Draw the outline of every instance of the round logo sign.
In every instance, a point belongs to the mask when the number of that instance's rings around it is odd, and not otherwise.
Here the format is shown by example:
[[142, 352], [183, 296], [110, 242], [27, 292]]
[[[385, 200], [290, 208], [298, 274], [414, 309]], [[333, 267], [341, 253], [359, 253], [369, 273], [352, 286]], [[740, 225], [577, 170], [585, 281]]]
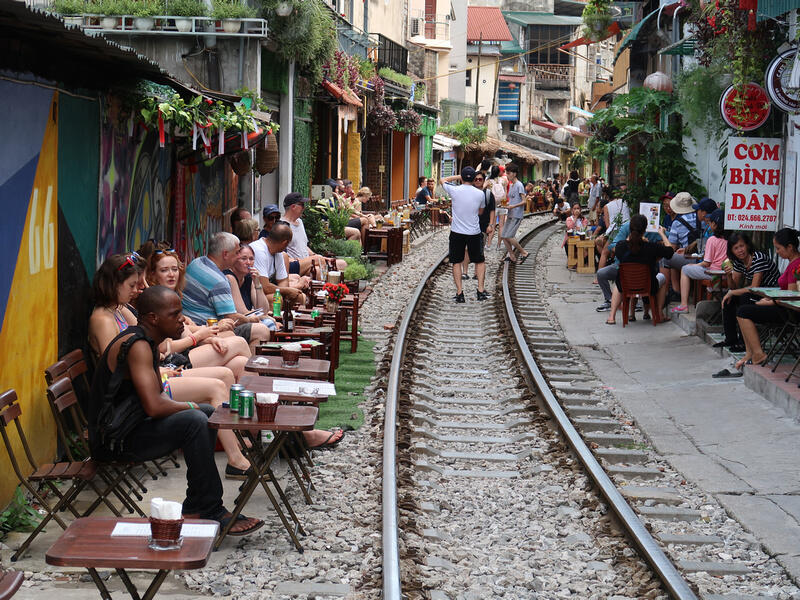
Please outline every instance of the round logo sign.
[[770, 113], [771, 105], [767, 92], [760, 86], [752, 82], [745, 85], [742, 93], [732, 84], [722, 95], [720, 101], [721, 116], [727, 125], [740, 131], [752, 131], [763, 125]]
[[793, 88], [788, 85], [797, 49], [791, 48], [778, 55], [770, 62], [765, 75], [765, 85], [770, 98], [779, 109], [789, 113], [800, 113], [800, 88]]

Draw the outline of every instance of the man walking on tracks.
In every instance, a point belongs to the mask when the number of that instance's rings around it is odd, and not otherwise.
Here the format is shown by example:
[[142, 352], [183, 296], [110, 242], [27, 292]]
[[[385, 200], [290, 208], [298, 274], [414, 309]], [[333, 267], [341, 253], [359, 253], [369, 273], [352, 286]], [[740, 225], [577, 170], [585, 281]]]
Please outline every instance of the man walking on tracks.
[[[451, 264], [457, 293], [454, 299], [456, 303], [466, 303], [462, 287], [462, 262], [465, 257], [465, 250], [469, 253], [470, 262], [476, 263], [475, 270], [478, 280], [477, 301], [485, 301], [489, 295], [484, 291], [485, 263], [483, 248], [483, 237], [481, 233], [479, 218], [485, 208], [485, 194], [473, 185], [476, 174], [475, 168], [465, 167], [460, 174], [444, 178], [441, 183], [452, 202], [452, 219], [449, 243], [449, 260]], [[457, 181], [463, 184], [458, 186], [451, 183]]]

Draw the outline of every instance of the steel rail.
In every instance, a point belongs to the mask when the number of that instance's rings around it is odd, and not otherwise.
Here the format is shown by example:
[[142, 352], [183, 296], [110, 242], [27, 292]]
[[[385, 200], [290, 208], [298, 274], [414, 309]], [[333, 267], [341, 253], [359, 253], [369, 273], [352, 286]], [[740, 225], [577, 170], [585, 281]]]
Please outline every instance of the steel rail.
[[[503, 303], [507, 321], [513, 333], [515, 341], [523, 359], [524, 364], [564, 437], [638, 549], [640, 554], [652, 567], [673, 598], [677, 600], [697, 600], [696, 596], [674, 565], [658, 546], [653, 538], [592, 453], [568, 418], [539, 368], [528, 346], [516, 316], [511, 297], [509, 286], [510, 263], [504, 263], [502, 279]], [[539, 232], [543, 227], [537, 227], [523, 237], [524, 241]]]
[[383, 438], [382, 505], [383, 590], [383, 600], [402, 600], [398, 543], [398, 521], [396, 467], [397, 463], [396, 456], [397, 411], [400, 373], [406, 350], [408, 329], [422, 294], [435, 272], [447, 258], [446, 253], [428, 269], [412, 295], [397, 332], [389, 373], [385, 407]]

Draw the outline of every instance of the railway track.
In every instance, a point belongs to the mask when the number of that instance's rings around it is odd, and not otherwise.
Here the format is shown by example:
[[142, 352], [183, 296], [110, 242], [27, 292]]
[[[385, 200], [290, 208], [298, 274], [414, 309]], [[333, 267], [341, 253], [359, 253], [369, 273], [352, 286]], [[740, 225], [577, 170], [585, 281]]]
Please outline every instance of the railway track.
[[654, 463], [625, 419], [603, 404], [597, 393], [601, 385], [575, 356], [548, 313], [534, 267], [536, 253], [556, 229], [551, 222], [537, 226], [523, 239], [533, 259], [519, 266], [487, 260], [487, 286], [492, 301], [476, 302], [472, 282], [465, 282], [467, 305], [454, 305], [452, 277], [444, 259], [424, 276], [400, 325], [388, 379], [383, 467], [383, 590], [385, 599], [416, 598], [448, 599], [519, 598], [698, 598], [685, 576], [697, 572], [744, 577], [750, 570], [732, 561], [704, 560], [703, 547], [714, 547], [715, 557], [725, 545], [747, 543], [746, 539], [724, 539], [685, 527], [671, 534], [653, 522], [685, 523], [705, 517], [703, 512], [687, 506], [679, 491], [658, 482], [666, 469]]

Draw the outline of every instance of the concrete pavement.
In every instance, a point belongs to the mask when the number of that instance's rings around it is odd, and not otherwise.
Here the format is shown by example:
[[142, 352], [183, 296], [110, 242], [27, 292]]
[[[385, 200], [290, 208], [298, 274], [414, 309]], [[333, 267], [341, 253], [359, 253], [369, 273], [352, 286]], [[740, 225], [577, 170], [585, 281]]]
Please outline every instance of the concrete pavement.
[[800, 423], [744, 385], [743, 378], [715, 380], [710, 375], [732, 364], [697, 337], [688, 335], [672, 322], [653, 327], [652, 322], [639, 320], [623, 329], [619, 312], [616, 327], [604, 324], [609, 313], [597, 313], [594, 308], [603, 300], [599, 288], [592, 284], [593, 276], [567, 271], [559, 234], [544, 247], [537, 260], [545, 260], [550, 305], [570, 343], [583, 357], [650, 441], [654, 449], [687, 479], [712, 496], [782, 564], [796, 584], [800, 581], [800, 470], [797, 465], [800, 448]]

